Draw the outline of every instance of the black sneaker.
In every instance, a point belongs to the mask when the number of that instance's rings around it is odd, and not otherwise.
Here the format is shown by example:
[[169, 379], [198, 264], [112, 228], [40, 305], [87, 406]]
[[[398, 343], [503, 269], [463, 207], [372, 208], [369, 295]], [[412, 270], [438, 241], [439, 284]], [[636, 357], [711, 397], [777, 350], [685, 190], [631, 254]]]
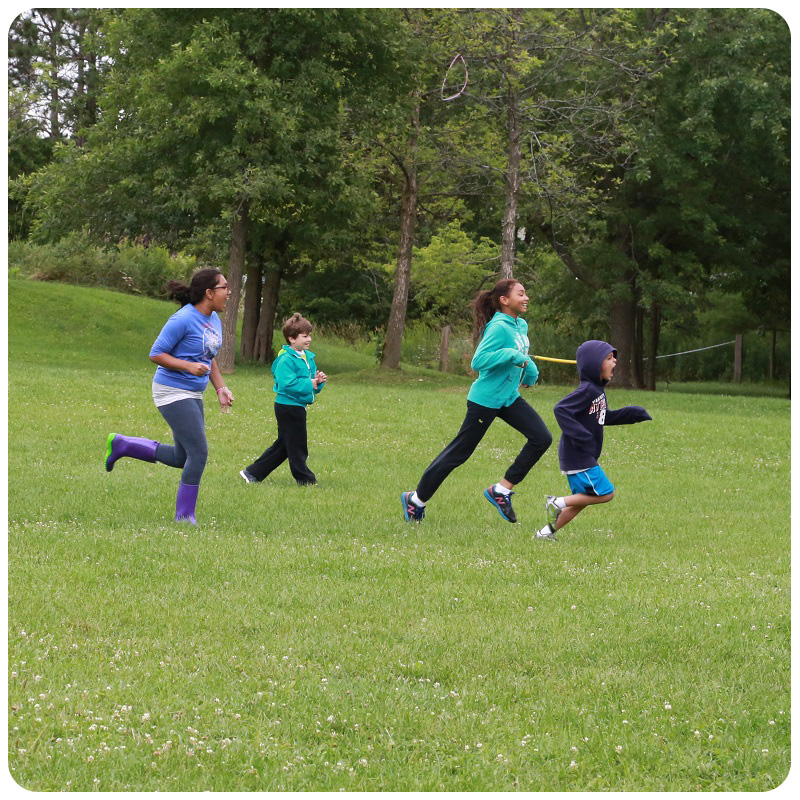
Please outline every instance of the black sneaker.
[[413, 502], [412, 497], [414, 493], [413, 491], [401, 493], [401, 501], [403, 506], [403, 510], [405, 521], [421, 522], [425, 515], [425, 507], [417, 504]]
[[254, 483], [258, 482], [256, 478], [245, 469], [244, 469], [239, 472], [239, 475], [243, 478], [246, 483]]
[[512, 523], [516, 523], [517, 519], [512, 506], [511, 497], [515, 492], [510, 492], [506, 495], [495, 490], [493, 485], [484, 490], [484, 496], [496, 507], [503, 518]]

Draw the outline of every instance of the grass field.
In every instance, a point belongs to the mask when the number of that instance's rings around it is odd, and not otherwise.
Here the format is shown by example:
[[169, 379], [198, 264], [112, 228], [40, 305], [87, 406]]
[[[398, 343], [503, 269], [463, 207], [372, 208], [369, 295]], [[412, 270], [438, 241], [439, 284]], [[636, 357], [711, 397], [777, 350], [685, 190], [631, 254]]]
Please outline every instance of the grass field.
[[[297, 488], [285, 466], [260, 485], [245, 485], [236, 474], [275, 437], [271, 385], [263, 368], [241, 368], [227, 380], [236, 397], [235, 413], [222, 416], [208, 396], [206, 410], [210, 455], [198, 506], [199, 529], [172, 523], [178, 471], [125, 459], [108, 475], [102, 467], [108, 431], [167, 439], [168, 429], [150, 401], [149, 347], [172, 306], [98, 290], [9, 281], [9, 767], [14, 780], [29, 790], [123, 790], [766, 791], [784, 782], [790, 767], [790, 403], [787, 398], [609, 390], [610, 405], [645, 404], [655, 421], [607, 430], [603, 465], [618, 489], [614, 503], [585, 511], [551, 543], [530, 541], [543, 519], [543, 495], [566, 490], [553, 446], [514, 497], [520, 524], [508, 525], [481, 496], [486, 484], [499, 479], [521, 445], [518, 435], [498, 421], [468, 464], [454, 473], [431, 502], [423, 525], [404, 524], [399, 498], [456, 431], [462, 419], [469, 380], [410, 368], [386, 378], [364, 356], [320, 339], [312, 347], [330, 382], [309, 414], [310, 464], [321, 482], [317, 488]], [[551, 408], [569, 387], [547, 386], [525, 394], [556, 434]]]

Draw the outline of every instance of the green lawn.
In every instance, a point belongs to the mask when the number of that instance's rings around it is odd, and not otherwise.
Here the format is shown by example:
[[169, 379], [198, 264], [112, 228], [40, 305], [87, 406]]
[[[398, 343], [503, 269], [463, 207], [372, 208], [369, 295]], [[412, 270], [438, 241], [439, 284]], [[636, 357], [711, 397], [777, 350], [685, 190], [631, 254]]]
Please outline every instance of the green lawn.
[[[456, 471], [431, 502], [423, 525], [404, 524], [399, 500], [462, 422], [468, 380], [410, 368], [387, 378], [374, 370], [368, 357], [321, 339], [311, 346], [331, 381], [309, 413], [310, 463], [321, 483], [313, 489], [295, 486], [285, 465], [262, 484], [246, 486], [236, 474], [275, 437], [271, 384], [263, 368], [241, 368], [227, 380], [237, 399], [233, 415], [220, 415], [209, 395], [206, 408], [210, 455], [198, 506], [199, 528], [172, 523], [178, 471], [125, 459], [108, 475], [102, 467], [108, 431], [166, 439], [169, 431], [150, 400], [149, 347], [173, 306], [92, 289], [9, 281], [9, 768], [27, 790], [559, 791], [765, 791], [780, 785], [790, 768], [790, 404], [787, 398], [609, 390], [610, 405], [645, 404], [654, 422], [608, 429], [603, 463], [618, 492], [612, 504], [585, 511], [551, 543], [530, 541], [544, 521], [543, 495], [566, 490], [554, 446], [520, 486], [514, 502], [521, 523], [509, 526], [481, 496], [486, 485], [500, 478], [522, 444], [518, 434], [497, 421], [469, 464]], [[570, 387], [546, 386], [525, 395], [557, 434], [551, 407]]]

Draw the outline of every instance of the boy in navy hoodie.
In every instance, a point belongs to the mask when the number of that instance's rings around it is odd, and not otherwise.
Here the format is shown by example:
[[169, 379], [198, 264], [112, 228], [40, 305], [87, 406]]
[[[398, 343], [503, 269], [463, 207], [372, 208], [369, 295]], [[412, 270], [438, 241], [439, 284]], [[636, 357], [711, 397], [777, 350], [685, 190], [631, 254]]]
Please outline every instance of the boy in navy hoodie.
[[653, 419], [642, 406], [627, 406], [614, 411], [608, 408], [604, 387], [612, 379], [617, 360], [617, 350], [605, 341], [591, 340], [583, 343], [578, 349], [576, 357], [580, 381], [579, 387], [556, 404], [554, 414], [562, 432], [558, 450], [561, 470], [566, 476], [573, 494], [561, 497], [547, 496], [546, 505], [548, 523], [534, 535], [535, 539], [555, 539], [555, 532], [562, 528], [587, 506], [609, 502], [614, 496], [614, 487], [598, 463], [602, 449], [604, 426], [634, 423]]

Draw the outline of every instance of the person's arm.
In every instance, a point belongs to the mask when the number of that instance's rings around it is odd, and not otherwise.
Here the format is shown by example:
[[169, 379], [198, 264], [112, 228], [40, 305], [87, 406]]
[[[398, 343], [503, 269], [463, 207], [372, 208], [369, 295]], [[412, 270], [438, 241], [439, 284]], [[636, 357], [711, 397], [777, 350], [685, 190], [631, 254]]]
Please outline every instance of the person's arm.
[[652, 420], [652, 418], [646, 410], [640, 406], [627, 406], [616, 410], [606, 409], [605, 425], [613, 425], [632, 424], [645, 421]]
[[553, 410], [557, 421], [563, 433], [578, 445], [593, 446], [594, 438], [590, 431], [577, 421], [576, 415], [586, 407], [588, 399], [582, 389], [577, 389], [557, 403]]
[[312, 385], [314, 389], [315, 394], [318, 394], [322, 389], [327, 381], [327, 377], [325, 373], [318, 369], [315, 376], [312, 380]]
[[184, 371], [196, 376], [201, 377], [209, 373], [210, 367], [206, 364], [177, 358], [170, 354], [186, 334], [186, 324], [180, 319], [170, 318], [163, 327], [159, 335], [153, 344], [149, 356], [150, 360], [159, 366], [176, 371]]
[[472, 369], [479, 372], [510, 362], [517, 366], [522, 367], [529, 361], [529, 356], [520, 352], [517, 348], [501, 347], [504, 342], [505, 336], [499, 325], [490, 327], [481, 340], [473, 356], [471, 364]]
[[209, 373], [211, 368], [206, 364], [199, 362], [192, 362], [177, 358], [165, 352], [150, 355], [150, 360], [154, 363], [167, 369], [178, 371], [185, 371], [196, 376], [203, 376]]
[[233, 402], [233, 395], [229, 388], [225, 385], [224, 380], [217, 364], [216, 359], [212, 359], [210, 375], [209, 378], [216, 391], [218, 400], [223, 413], [229, 413]]
[[538, 367], [531, 357], [524, 369], [521, 384], [524, 387], [530, 387], [534, 386], [538, 379], [539, 375]]

